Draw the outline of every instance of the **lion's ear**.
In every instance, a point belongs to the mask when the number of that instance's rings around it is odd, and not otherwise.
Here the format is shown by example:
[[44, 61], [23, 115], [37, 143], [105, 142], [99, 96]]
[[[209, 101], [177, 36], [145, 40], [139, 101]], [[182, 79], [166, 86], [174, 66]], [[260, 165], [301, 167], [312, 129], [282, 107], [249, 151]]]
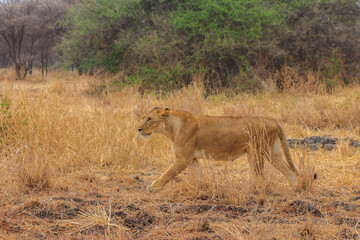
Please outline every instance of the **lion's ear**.
[[170, 109], [168, 108], [166, 108], [159, 113], [160, 118], [165, 119], [169, 116]]

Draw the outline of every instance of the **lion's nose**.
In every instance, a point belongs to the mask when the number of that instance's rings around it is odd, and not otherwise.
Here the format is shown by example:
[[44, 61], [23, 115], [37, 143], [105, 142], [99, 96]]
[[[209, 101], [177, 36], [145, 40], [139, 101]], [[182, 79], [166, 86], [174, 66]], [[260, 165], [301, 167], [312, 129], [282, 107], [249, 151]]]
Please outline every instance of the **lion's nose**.
[[139, 128], [138, 131], [140, 132], [144, 129], [141, 128]]

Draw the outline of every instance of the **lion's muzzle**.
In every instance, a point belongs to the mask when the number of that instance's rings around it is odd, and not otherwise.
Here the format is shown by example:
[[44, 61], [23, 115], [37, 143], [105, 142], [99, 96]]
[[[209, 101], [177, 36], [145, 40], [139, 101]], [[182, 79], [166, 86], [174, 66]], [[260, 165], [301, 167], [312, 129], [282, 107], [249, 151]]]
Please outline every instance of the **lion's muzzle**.
[[145, 139], [146, 138], [148, 137], [153, 133], [149, 132], [151, 133], [146, 133], [146, 134], [141, 132], [139, 129], [140, 136]]
[[138, 130], [142, 138], [144, 138], [144, 139], [148, 137], [152, 134], [152, 132], [146, 133], [144, 133], [142, 132], [143, 128], [138, 128]]

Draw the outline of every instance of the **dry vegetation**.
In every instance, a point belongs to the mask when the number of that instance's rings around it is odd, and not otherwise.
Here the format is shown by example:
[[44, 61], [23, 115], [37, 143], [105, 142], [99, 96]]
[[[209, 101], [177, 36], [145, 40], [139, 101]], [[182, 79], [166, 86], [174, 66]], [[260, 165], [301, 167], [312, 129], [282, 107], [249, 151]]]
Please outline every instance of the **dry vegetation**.
[[[50, 73], [49, 78], [43, 79], [37, 73], [26, 81], [14, 81], [15, 77], [9, 70], [0, 70], [1, 97], [0, 126], [0, 238], [9, 239], [193, 239], [360, 239], [360, 149], [349, 146], [347, 138], [360, 140], [360, 87], [336, 88], [331, 95], [321, 90], [317, 94], [292, 88], [282, 94], [271, 90], [257, 94], [242, 94], [229, 97], [225, 95], [214, 95], [204, 98], [202, 87], [196, 85], [168, 95], [139, 94], [136, 87], [127, 87], [117, 92], [111, 92], [108, 85], [100, 93], [97, 88], [103, 83], [95, 78], [78, 77], [70, 73]], [[135, 129], [139, 117], [155, 106], [165, 106], [201, 114], [220, 115], [263, 115], [277, 118], [282, 123], [289, 138], [302, 138], [312, 136], [329, 136], [343, 139], [333, 151], [311, 151], [301, 148], [292, 149], [291, 154], [301, 173], [300, 180], [308, 189], [301, 192], [294, 192], [284, 177], [267, 164], [263, 189], [255, 191], [247, 161], [243, 158], [231, 163], [206, 161], [201, 161], [203, 176], [200, 189], [195, 190], [186, 171], [170, 182], [161, 193], [153, 194], [147, 192], [146, 187], [166, 169], [173, 160], [169, 144], [162, 136], [153, 135], [149, 140], [142, 140]], [[311, 177], [315, 171], [319, 178], [313, 183]]]

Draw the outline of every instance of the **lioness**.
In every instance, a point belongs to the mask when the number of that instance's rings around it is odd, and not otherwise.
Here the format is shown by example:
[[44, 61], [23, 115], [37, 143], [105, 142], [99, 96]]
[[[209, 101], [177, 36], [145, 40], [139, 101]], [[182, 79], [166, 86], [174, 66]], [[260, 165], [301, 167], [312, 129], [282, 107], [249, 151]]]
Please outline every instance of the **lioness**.
[[[297, 188], [298, 185], [296, 176], [298, 173], [291, 159], [289, 149], [284, 132], [276, 120], [263, 117], [237, 117], [194, 115], [187, 112], [155, 107], [151, 112], [146, 115], [138, 128], [140, 135], [144, 138], [150, 136], [152, 132], [162, 134], [169, 138], [172, 144], [172, 149], [176, 156], [176, 162], [146, 189], [151, 192], [156, 192], [162, 190], [167, 183], [187, 167], [195, 174], [197, 183], [200, 181], [200, 167], [198, 159], [205, 158], [212, 158], [215, 160], [234, 160], [247, 153], [250, 166], [256, 176], [262, 176], [264, 167], [264, 159], [266, 159], [277, 169], [286, 176], [293, 187]], [[282, 159], [280, 145], [282, 146], [286, 161]]]

